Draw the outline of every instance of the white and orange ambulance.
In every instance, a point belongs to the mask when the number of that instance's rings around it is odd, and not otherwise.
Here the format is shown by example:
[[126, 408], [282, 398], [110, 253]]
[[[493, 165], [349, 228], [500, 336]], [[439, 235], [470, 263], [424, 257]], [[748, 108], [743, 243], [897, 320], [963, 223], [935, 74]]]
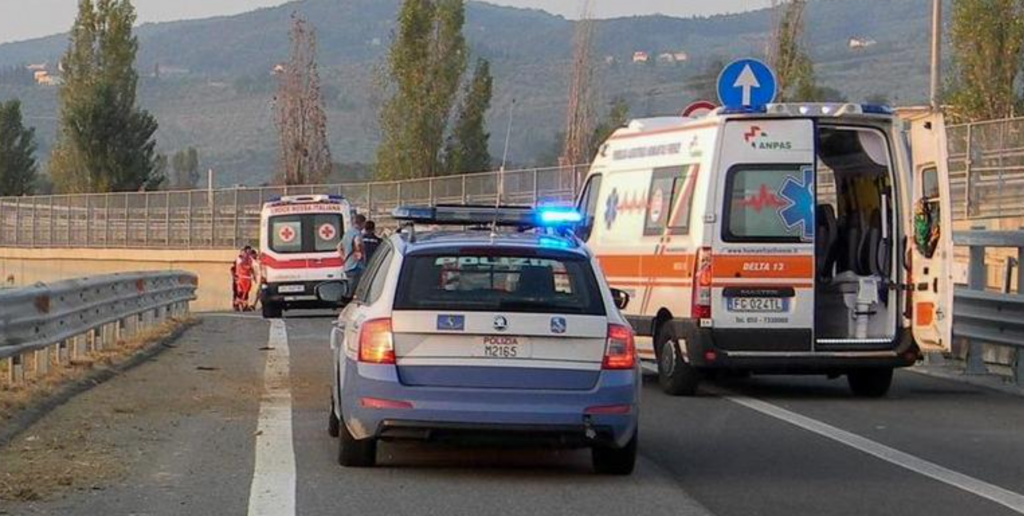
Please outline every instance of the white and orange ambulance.
[[[586, 180], [578, 205], [584, 219], [581, 235], [598, 256], [610, 284], [633, 298], [624, 312], [638, 333], [641, 358], [656, 361], [661, 386], [672, 395], [693, 394], [701, 377], [723, 370], [739, 373], [789, 373], [846, 376], [854, 394], [883, 396], [890, 387], [894, 368], [912, 365], [924, 350], [948, 349], [951, 338], [950, 216], [942, 200], [950, 197], [944, 154], [945, 137], [941, 114], [919, 113], [905, 123], [887, 107], [852, 104], [770, 104], [759, 109], [719, 109], [699, 118], [672, 117], [636, 120], [619, 130], [601, 147]], [[907, 137], [911, 131], [917, 135], [913, 157]]]
[[261, 211], [260, 240], [261, 300], [264, 318], [281, 317], [283, 310], [326, 307], [316, 294], [316, 287], [321, 283], [345, 279], [342, 260], [338, 248], [346, 228], [351, 227], [354, 216], [353, 207], [343, 197], [324, 195], [287, 196], [267, 202]]

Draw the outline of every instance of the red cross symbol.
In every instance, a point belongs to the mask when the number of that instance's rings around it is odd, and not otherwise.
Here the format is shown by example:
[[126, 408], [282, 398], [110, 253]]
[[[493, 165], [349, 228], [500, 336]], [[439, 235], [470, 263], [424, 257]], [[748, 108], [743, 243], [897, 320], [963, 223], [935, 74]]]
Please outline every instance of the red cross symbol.
[[336, 231], [333, 225], [329, 224], [322, 224], [319, 229], [319, 234], [322, 239], [328, 241], [334, 239], [336, 235]]
[[283, 226], [279, 231], [279, 236], [283, 242], [291, 242], [295, 237], [295, 231], [289, 226]]

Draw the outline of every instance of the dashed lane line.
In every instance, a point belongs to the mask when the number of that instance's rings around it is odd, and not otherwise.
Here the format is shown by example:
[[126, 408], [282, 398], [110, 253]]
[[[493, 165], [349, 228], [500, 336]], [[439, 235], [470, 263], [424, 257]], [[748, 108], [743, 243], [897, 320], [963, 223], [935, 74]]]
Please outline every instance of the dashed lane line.
[[950, 469], [811, 418], [760, 400], [715, 387], [704, 389], [732, 402], [840, 443], [877, 458], [991, 501], [1020, 514], [1024, 514], [1024, 495], [1000, 487]]
[[292, 406], [289, 370], [289, 351], [287, 331], [284, 319], [270, 320], [269, 338], [264, 378], [264, 389], [260, 406], [256, 438], [255, 466], [250, 490], [248, 516], [294, 516], [296, 512], [296, 466], [292, 430]]

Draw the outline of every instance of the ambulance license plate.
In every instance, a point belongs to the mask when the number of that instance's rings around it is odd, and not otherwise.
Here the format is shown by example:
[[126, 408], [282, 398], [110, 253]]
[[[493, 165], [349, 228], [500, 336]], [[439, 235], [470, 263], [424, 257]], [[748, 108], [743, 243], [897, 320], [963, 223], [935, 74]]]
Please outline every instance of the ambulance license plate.
[[784, 298], [734, 297], [727, 299], [727, 308], [729, 312], [746, 313], [785, 313], [789, 311], [789, 298]]
[[305, 293], [305, 285], [283, 285], [278, 288], [278, 292], [283, 294], [286, 293]]

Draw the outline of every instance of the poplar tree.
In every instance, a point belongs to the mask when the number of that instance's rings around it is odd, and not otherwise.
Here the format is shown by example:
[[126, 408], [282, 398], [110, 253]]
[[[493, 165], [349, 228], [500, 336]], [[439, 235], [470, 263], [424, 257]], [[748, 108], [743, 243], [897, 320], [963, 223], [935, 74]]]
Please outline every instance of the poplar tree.
[[772, 39], [772, 46], [769, 50], [769, 60], [776, 73], [778, 82], [777, 102], [806, 101], [821, 101], [821, 92], [817, 86], [812, 61], [802, 45], [806, 0], [792, 0], [779, 6], [774, 9], [777, 18], [774, 35]]
[[467, 61], [467, 46], [462, 31], [465, 20], [464, 0], [404, 0], [399, 15], [396, 36], [388, 55], [385, 83], [389, 96], [381, 111], [382, 141], [378, 149], [376, 174], [379, 179], [404, 179], [436, 176], [444, 172], [443, 150], [449, 123]]
[[1021, 98], [1016, 87], [1021, 77], [1022, 51], [1024, 47], [1024, 0], [954, 0], [950, 30], [954, 67], [950, 83], [948, 100], [952, 107], [952, 115], [961, 120], [972, 121], [1012, 117], [1020, 114]]
[[171, 185], [174, 189], [188, 190], [196, 188], [200, 179], [198, 150], [190, 146], [188, 149], [177, 152], [171, 159], [171, 167], [173, 174]]
[[448, 161], [448, 169], [450, 173], [484, 172], [491, 169], [492, 159], [489, 150], [490, 133], [486, 131], [486, 115], [491, 105], [493, 90], [493, 79], [490, 72], [490, 63], [482, 58], [477, 60], [473, 78], [466, 85], [452, 137], [445, 154]]
[[34, 155], [36, 150], [35, 133], [34, 129], [24, 127], [20, 101], [14, 100], [4, 103], [0, 102], [0, 196], [21, 196], [33, 193], [37, 177], [37, 165]]
[[138, 74], [134, 67], [138, 46], [133, 30], [136, 14], [130, 0], [80, 0], [78, 15], [71, 31], [69, 47], [61, 62], [64, 80], [59, 96], [61, 117], [56, 144], [50, 161], [50, 173], [58, 190], [64, 192], [100, 192], [154, 189], [163, 181], [155, 148], [154, 135], [158, 126], [154, 117], [137, 106], [137, 92]]
[[293, 24], [291, 32], [291, 55], [281, 79], [277, 100], [277, 122], [280, 138], [280, 181], [287, 185], [297, 185], [318, 183], [325, 179], [331, 171], [332, 159], [327, 137], [327, 118], [321, 91], [321, 84], [317, 61], [317, 42], [315, 30], [303, 19], [293, 15]]

